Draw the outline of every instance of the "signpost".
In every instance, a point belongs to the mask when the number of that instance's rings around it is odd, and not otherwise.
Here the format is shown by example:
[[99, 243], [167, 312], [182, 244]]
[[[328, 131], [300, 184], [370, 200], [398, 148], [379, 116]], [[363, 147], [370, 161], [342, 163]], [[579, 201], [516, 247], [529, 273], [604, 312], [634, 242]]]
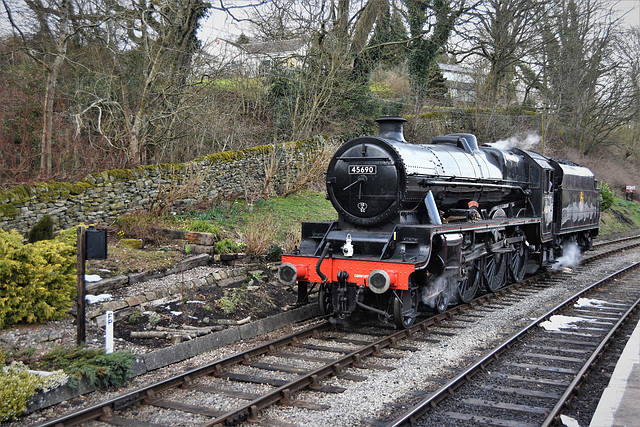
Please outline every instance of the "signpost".
[[107, 259], [107, 229], [97, 229], [92, 225], [86, 230], [81, 226], [77, 228], [77, 316], [76, 320], [77, 324], [77, 346], [83, 345], [86, 341], [85, 312], [85, 264], [86, 260], [99, 259]]
[[636, 186], [634, 185], [627, 185], [625, 189], [625, 193], [627, 201], [628, 200], [633, 200], [634, 196], [634, 193], [636, 193]]

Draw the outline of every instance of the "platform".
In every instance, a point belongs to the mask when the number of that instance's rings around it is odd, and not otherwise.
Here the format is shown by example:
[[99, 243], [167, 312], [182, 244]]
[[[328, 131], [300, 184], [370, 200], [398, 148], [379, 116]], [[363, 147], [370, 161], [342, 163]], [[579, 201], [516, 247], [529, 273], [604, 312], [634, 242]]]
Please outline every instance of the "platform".
[[610, 426], [621, 427], [640, 426], [640, 321], [626, 345], [620, 358], [617, 363], [608, 386], [604, 391], [592, 419], [590, 426], [595, 427], [606, 427]]

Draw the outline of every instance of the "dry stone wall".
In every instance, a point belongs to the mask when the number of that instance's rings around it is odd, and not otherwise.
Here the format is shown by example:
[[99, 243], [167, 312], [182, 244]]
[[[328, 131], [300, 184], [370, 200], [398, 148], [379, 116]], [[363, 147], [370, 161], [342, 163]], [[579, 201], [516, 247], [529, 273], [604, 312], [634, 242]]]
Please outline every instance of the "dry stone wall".
[[0, 228], [4, 230], [15, 230], [26, 235], [31, 227], [46, 213], [53, 218], [56, 230], [65, 229], [81, 223], [94, 223], [109, 224], [122, 214], [139, 209], [147, 209], [170, 203], [174, 206], [186, 205], [237, 196], [241, 197], [262, 192], [266, 184], [276, 191], [289, 184], [306, 160], [315, 158], [322, 142], [309, 140], [293, 143], [256, 147], [239, 151], [232, 151], [213, 154], [182, 164], [163, 164], [95, 173], [76, 183], [45, 183], [22, 186], [0, 192]]

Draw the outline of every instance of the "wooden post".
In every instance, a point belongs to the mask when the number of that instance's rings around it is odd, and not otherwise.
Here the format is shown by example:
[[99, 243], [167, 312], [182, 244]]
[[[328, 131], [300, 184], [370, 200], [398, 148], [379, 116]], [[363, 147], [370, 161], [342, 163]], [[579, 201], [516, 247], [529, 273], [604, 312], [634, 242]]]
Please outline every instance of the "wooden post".
[[86, 250], [86, 231], [84, 227], [78, 227], [77, 232], [77, 316], [76, 320], [77, 324], [77, 345], [80, 346], [85, 344], [86, 340], [85, 317], [85, 272]]

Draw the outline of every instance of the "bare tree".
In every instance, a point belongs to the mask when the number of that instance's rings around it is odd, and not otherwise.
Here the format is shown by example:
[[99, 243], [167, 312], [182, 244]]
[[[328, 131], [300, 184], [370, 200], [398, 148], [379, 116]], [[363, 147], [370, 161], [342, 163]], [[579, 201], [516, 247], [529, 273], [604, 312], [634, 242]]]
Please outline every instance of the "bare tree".
[[479, 56], [488, 62], [489, 70], [484, 83], [484, 93], [488, 102], [492, 105], [496, 104], [507, 105], [514, 100], [514, 90], [517, 68], [525, 66], [525, 73], [531, 69], [531, 56], [540, 50], [543, 41], [540, 35], [540, 22], [545, 15], [546, 0], [490, 0], [469, 11], [465, 19], [465, 25], [459, 27], [458, 35], [466, 44], [453, 50], [461, 62], [470, 56]]
[[620, 23], [611, 6], [603, 0], [556, 0], [551, 9], [553, 14], [545, 25], [545, 37], [543, 70], [544, 96], [563, 131], [563, 137], [566, 143], [580, 149], [585, 155], [606, 141], [612, 132], [620, 126], [629, 122], [628, 106], [631, 101], [629, 94], [628, 65], [621, 60], [618, 49], [621, 38]]
[[640, 158], [640, 58], [637, 53], [640, 52], [640, 26], [636, 26], [625, 33], [619, 50], [622, 64], [625, 64], [623, 77], [627, 80], [625, 96], [629, 99], [628, 106], [626, 113], [629, 118], [629, 123], [617, 130], [615, 145], [622, 150], [622, 153], [625, 158], [631, 157]]
[[[150, 140], [157, 144], [163, 139], [167, 138], [171, 139], [172, 121], [180, 107], [180, 97], [191, 71], [191, 58], [197, 47], [196, 31], [200, 20], [205, 14], [207, 5], [200, 0], [176, 1], [163, 2], [159, 5], [153, 1], [138, 1], [126, 6], [115, 0], [108, 0], [108, 8], [121, 17], [116, 23], [127, 36], [126, 41], [132, 44], [132, 52], [117, 45], [117, 41], [112, 44], [114, 70], [114, 81], [118, 83], [123, 97], [122, 111], [127, 116], [128, 150], [130, 163], [136, 165], [146, 162]], [[132, 74], [140, 80], [140, 84], [131, 90], [128, 80]], [[162, 125], [169, 119], [169, 124]]]
[[[52, 158], [54, 103], [56, 98], [61, 70], [67, 59], [68, 47], [71, 39], [86, 29], [96, 25], [96, 16], [89, 20], [82, 9], [83, 3], [74, 3], [70, 0], [51, 0], [47, 1], [35, 0], [25, 0], [26, 10], [20, 10], [20, 21], [16, 20], [14, 12], [17, 8], [16, 4], [9, 5], [8, 0], [2, 0], [9, 21], [14, 31], [18, 33], [23, 43], [24, 51], [38, 64], [44, 69], [46, 79], [45, 94], [43, 104], [43, 121], [40, 153], [40, 178], [46, 178], [50, 176], [52, 171]], [[38, 35], [34, 38], [29, 38], [28, 31]], [[97, 17], [98, 22], [103, 18]]]

